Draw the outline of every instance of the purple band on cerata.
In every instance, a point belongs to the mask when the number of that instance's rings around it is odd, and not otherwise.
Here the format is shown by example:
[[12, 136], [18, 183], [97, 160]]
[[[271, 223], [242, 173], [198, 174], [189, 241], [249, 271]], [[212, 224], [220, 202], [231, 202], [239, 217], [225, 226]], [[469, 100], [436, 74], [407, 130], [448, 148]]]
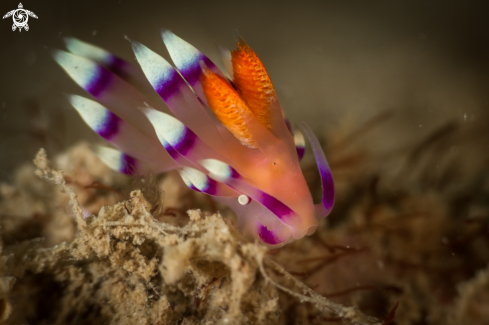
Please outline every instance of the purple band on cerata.
[[194, 85], [198, 82], [200, 82], [200, 77], [202, 73], [202, 70], [199, 63], [202, 60], [205, 64], [211, 70], [215, 68], [214, 64], [209, 58], [202, 54], [200, 54], [196, 59], [195, 61], [190, 64], [185, 68], [180, 70], [185, 79], [189, 84], [193, 86]]
[[263, 242], [267, 244], [274, 245], [279, 244], [281, 241], [274, 235], [273, 231], [268, 230], [264, 225], [260, 224], [258, 228], [258, 234], [260, 238]]
[[322, 181], [323, 193], [322, 202], [325, 208], [329, 210], [333, 207], [335, 194], [334, 189], [334, 184], [332, 174], [329, 168], [325, 168], [325, 166], [319, 166], [320, 176]]
[[107, 65], [107, 69], [118, 75], [125, 75], [125, 71], [124, 71], [127, 64], [127, 62], [117, 56], [111, 55], [109, 61]]
[[192, 149], [197, 138], [196, 134], [189, 129], [185, 128], [184, 134], [180, 139], [180, 141], [175, 145], [174, 149], [180, 153], [180, 154], [184, 156]]
[[179, 158], [179, 154], [178, 153], [170, 144], [166, 142], [163, 145], [165, 149], [171, 157], [175, 160], [177, 160]]
[[95, 97], [98, 98], [104, 90], [108, 87], [111, 82], [113, 77], [110, 72], [106, 69], [100, 66], [97, 66], [97, 70], [87, 86], [86, 87], [86, 91], [88, 92]]
[[200, 190], [192, 184], [188, 187], [191, 189], [197, 192], [203, 192]]
[[136, 174], [137, 164], [137, 160], [133, 157], [126, 154], [122, 154], [121, 157], [121, 167], [120, 172], [128, 175], [132, 175]]
[[170, 98], [177, 92], [178, 92], [181, 86], [185, 83], [181, 76], [176, 72], [173, 68], [169, 74], [168, 78], [160, 80], [155, 88], [156, 91], [165, 102]]
[[287, 219], [289, 217], [293, 215], [294, 215], [294, 211], [278, 200], [272, 196], [264, 192], [263, 191], [262, 196], [260, 202], [262, 204], [278, 217], [281, 220]]
[[241, 175], [232, 167], [228, 165], [229, 171], [230, 169], [230, 173], [229, 177], [233, 179], [240, 179], [241, 177]]
[[314, 154], [319, 171], [322, 185], [323, 191], [322, 201], [320, 205], [315, 206], [320, 209], [316, 211], [321, 215], [316, 216], [321, 218], [327, 215], [331, 210], [333, 206], [334, 202], [334, 186], [333, 177], [329, 166], [323, 151], [317, 138], [314, 134], [310, 128], [306, 123], [302, 122], [301, 124], [305, 134], [309, 140]]
[[202, 193], [203, 192], [210, 195], [216, 195], [217, 192], [218, 182], [208, 177], [207, 178], [207, 183], [205, 189], [202, 190]]
[[303, 157], [305, 153], [305, 147], [300, 146], [296, 146], [297, 156], [298, 154], [299, 161], [302, 160]]
[[119, 128], [119, 124], [121, 120], [119, 117], [110, 111], [106, 110], [106, 115], [103, 122], [103, 126], [102, 124], [99, 129], [96, 130], [97, 133], [104, 138], [104, 139], [109, 140], [115, 136], [118, 132]]

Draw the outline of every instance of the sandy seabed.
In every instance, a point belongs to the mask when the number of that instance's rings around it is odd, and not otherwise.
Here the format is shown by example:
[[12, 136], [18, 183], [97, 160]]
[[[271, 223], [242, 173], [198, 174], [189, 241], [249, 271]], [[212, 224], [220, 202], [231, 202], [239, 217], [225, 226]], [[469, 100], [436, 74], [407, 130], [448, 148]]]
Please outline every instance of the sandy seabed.
[[[242, 238], [237, 230], [234, 213], [205, 196], [187, 189], [176, 174], [146, 175], [131, 179], [113, 172], [101, 163], [86, 144], [78, 144], [49, 162], [45, 150], [40, 150], [33, 163], [18, 167], [12, 183], [0, 184], [0, 320], [6, 324], [356, 324], [489, 324], [489, 267], [489, 173], [484, 145], [489, 137], [474, 124], [468, 130], [452, 124], [441, 126], [420, 142], [401, 146], [393, 152], [371, 152], [360, 139], [386, 119], [388, 114], [382, 114], [359, 128], [346, 123], [326, 137], [325, 149], [334, 174], [337, 194], [334, 212], [320, 224], [316, 233], [276, 250]], [[319, 178], [311, 157], [305, 157], [303, 170], [315, 196], [320, 188]], [[469, 162], [458, 150], [481, 152], [484, 159]]]

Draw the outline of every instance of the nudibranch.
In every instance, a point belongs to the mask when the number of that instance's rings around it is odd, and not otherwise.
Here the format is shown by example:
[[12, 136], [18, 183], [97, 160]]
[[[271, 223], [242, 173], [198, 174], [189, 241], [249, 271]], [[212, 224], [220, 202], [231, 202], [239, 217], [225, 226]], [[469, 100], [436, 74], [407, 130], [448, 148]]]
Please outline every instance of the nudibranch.
[[[112, 168], [126, 174], [177, 170], [187, 186], [196, 191], [208, 194], [234, 209], [238, 216], [238, 226], [245, 235], [250, 235], [271, 246], [281, 245], [314, 233], [320, 219], [330, 214], [334, 201], [334, 186], [330, 168], [317, 138], [308, 126], [302, 122], [300, 131], [291, 127], [285, 116], [270, 78], [261, 61], [236, 32], [237, 48], [233, 52], [220, 47], [221, 56], [230, 78], [226, 77], [210, 59], [191, 45], [166, 29], [161, 34], [175, 67], [153, 51], [138, 42], [129, 40], [141, 69], [102, 49], [73, 38], [64, 39], [69, 52], [55, 50], [53, 57], [76, 83], [93, 96], [95, 100], [73, 95], [68, 96], [70, 103], [92, 129], [116, 148], [100, 147], [96, 152], [102, 160]], [[299, 164], [306, 148], [303, 133], [310, 142], [318, 167], [322, 184], [322, 201], [315, 205]], [[162, 100], [154, 104], [137, 89], [148, 81]]]

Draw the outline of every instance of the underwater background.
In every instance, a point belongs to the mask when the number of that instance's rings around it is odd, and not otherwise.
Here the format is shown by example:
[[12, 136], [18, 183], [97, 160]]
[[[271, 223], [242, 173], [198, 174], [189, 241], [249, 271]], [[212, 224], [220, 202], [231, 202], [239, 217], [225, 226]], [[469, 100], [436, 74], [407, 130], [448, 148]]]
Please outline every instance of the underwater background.
[[[50, 50], [64, 48], [62, 37], [75, 37], [106, 49], [134, 63], [135, 59], [125, 34], [170, 59], [159, 34], [160, 27], [169, 29], [198, 48], [220, 65], [219, 54], [215, 44], [235, 48], [232, 30], [237, 29], [263, 61], [273, 81], [283, 107], [294, 124], [304, 120], [316, 131], [326, 132], [347, 117], [361, 123], [381, 111], [390, 110], [394, 113], [389, 123], [376, 132], [379, 140], [371, 142], [372, 146], [392, 147], [418, 139], [450, 119], [465, 126], [488, 118], [489, 35], [485, 15], [489, 5], [483, 1], [352, 1], [344, 2], [322, 1], [146, 1], [50, 1], [23, 3], [25, 9], [33, 11], [39, 18], [29, 18], [29, 32], [11, 32], [12, 18], [1, 20], [0, 37], [2, 44], [0, 67], [0, 129], [2, 133], [0, 150], [5, 153], [0, 160], [0, 179], [7, 179], [15, 166], [31, 158], [41, 145], [56, 153], [81, 139], [92, 141], [98, 139], [84, 124], [63, 95], [72, 93], [83, 94], [82, 90], [68, 79], [50, 56]], [[17, 8], [18, 2], [3, 1], [0, 8], [6, 12]]]

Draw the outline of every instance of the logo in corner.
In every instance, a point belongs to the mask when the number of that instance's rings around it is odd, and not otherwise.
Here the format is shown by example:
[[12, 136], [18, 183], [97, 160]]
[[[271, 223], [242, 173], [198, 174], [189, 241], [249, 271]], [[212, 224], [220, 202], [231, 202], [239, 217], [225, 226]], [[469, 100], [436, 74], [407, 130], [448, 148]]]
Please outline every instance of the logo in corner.
[[9, 12], [3, 16], [3, 19], [7, 18], [11, 16], [13, 17], [13, 21], [12, 30], [15, 31], [18, 27], [18, 29], [20, 33], [23, 27], [27, 32], [29, 29], [29, 27], [27, 23], [28, 21], [28, 17], [30, 16], [37, 19], [38, 17], [32, 12], [28, 10], [23, 9], [23, 7], [22, 3], [19, 3], [18, 8]]

